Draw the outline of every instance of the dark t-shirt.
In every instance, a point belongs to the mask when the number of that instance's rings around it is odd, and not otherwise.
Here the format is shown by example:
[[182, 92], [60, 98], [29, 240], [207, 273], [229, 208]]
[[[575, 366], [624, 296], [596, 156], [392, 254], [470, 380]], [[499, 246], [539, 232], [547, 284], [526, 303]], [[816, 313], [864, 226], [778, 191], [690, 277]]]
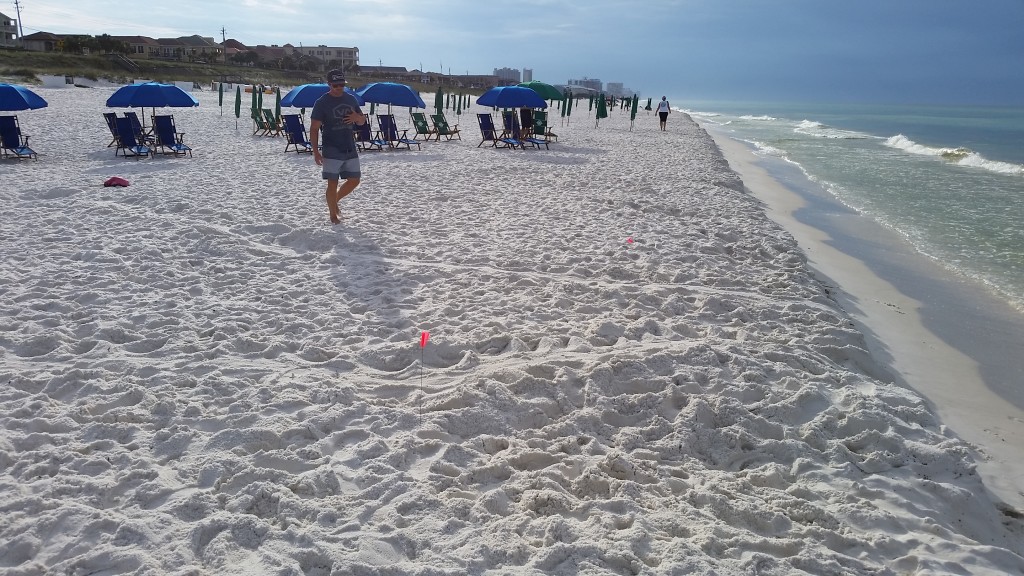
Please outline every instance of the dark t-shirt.
[[333, 159], [344, 160], [357, 157], [358, 153], [355, 145], [353, 125], [345, 123], [344, 118], [350, 111], [355, 110], [361, 112], [357, 101], [352, 95], [345, 93], [338, 97], [334, 97], [326, 93], [314, 103], [310, 118], [321, 122], [321, 140], [323, 157]]

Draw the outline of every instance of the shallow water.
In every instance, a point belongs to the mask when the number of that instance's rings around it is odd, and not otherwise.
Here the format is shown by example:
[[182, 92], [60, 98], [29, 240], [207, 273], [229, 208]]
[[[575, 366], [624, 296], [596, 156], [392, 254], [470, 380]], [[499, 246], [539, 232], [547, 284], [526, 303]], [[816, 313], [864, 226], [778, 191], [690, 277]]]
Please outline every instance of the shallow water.
[[686, 106], [697, 121], [718, 124], [736, 138], [754, 144], [761, 154], [782, 158], [799, 166], [810, 179], [822, 185], [843, 203], [866, 214], [906, 237], [918, 251], [935, 259], [952, 273], [982, 281], [1017, 308], [1024, 311], [1024, 146], [1024, 109], [973, 107], [926, 107], [847, 105], [783, 105], [698, 102]]

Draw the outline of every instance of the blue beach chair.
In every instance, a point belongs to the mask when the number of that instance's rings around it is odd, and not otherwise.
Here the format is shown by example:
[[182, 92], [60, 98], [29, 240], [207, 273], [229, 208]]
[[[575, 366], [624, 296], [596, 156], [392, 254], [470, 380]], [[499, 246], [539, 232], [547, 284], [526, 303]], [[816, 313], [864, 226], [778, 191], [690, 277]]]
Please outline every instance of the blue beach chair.
[[355, 140], [360, 149], [366, 151], [382, 151], [384, 146], [389, 146], [388, 142], [382, 139], [375, 137], [372, 132], [368, 115], [366, 122], [361, 125], [355, 125], [353, 126]]
[[117, 114], [113, 112], [103, 113], [103, 116], [112, 137], [112, 139], [108, 146], [109, 147], [115, 146], [117, 143], [117, 133], [116, 122]]
[[192, 149], [183, 143], [183, 133], [178, 133], [174, 124], [173, 116], [167, 115], [160, 116], [153, 116], [153, 122], [156, 133], [156, 140], [154, 146], [154, 153], [158, 150], [162, 150], [164, 154], [170, 154], [183, 156], [187, 153], [192, 158]]
[[411, 145], [415, 144], [419, 150], [421, 146], [420, 142], [406, 137], [407, 130], [398, 130], [394, 115], [390, 114], [377, 115], [378, 121], [378, 138], [387, 142], [394, 150], [402, 145], [411, 150]]
[[120, 152], [125, 157], [133, 156], [137, 159], [143, 156], [151, 156], [152, 150], [147, 146], [139, 143], [136, 138], [136, 134], [131, 119], [126, 117], [116, 119], [116, 124], [118, 139], [117, 149], [115, 151], [115, 156]]
[[504, 138], [500, 135], [495, 126], [491, 113], [477, 113], [478, 122], [481, 132], [482, 140], [478, 147], [480, 147], [485, 143], [490, 143], [492, 147], [499, 148], [515, 148], [518, 144], [516, 140]]
[[0, 154], [4, 159], [12, 156], [21, 159], [38, 159], [37, 155], [28, 145], [29, 138], [22, 134], [17, 116], [0, 116]]
[[312, 145], [308, 140], [306, 134], [306, 130], [300, 116], [296, 114], [288, 114], [282, 116], [284, 123], [284, 128], [287, 139], [285, 150], [287, 152], [289, 148], [294, 146], [295, 152], [300, 153], [306, 152], [307, 153], [312, 152]]
[[532, 136], [525, 136], [522, 132], [519, 121], [519, 116], [513, 111], [503, 112], [504, 132], [502, 136], [516, 140], [521, 148], [525, 149], [528, 145], [532, 147], [538, 148], [542, 145], [549, 150], [549, 143], [545, 140], [540, 139]]

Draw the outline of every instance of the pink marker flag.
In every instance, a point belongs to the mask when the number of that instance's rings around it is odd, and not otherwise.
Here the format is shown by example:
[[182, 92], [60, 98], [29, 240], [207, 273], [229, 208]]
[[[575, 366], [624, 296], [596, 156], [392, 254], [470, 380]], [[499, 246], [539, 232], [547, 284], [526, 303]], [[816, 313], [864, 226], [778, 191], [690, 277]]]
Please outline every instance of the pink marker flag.
[[628, 237], [626, 241], [627, 243], [632, 244], [634, 241], [632, 237]]
[[422, 331], [421, 334], [420, 343], [420, 347], [423, 348], [425, 347], [429, 339], [429, 332], [427, 331]]

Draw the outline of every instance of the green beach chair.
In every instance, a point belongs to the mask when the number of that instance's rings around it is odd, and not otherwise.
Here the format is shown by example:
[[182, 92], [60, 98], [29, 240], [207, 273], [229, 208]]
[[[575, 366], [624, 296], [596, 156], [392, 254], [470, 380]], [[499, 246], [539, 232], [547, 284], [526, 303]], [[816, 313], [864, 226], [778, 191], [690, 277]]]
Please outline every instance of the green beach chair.
[[430, 116], [437, 136], [438, 142], [443, 135], [449, 141], [455, 138], [462, 139], [457, 124], [454, 128], [449, 125], [444, 115], [442, 114], [434, 114]]
[[424, 139], [428, 141], [436, 134], [435, 130], [430, 127], [423, 112], [411, 112], [412, 123], [415, 129], [414, 139], [416, 139], [420, 136], [424, 136]]

